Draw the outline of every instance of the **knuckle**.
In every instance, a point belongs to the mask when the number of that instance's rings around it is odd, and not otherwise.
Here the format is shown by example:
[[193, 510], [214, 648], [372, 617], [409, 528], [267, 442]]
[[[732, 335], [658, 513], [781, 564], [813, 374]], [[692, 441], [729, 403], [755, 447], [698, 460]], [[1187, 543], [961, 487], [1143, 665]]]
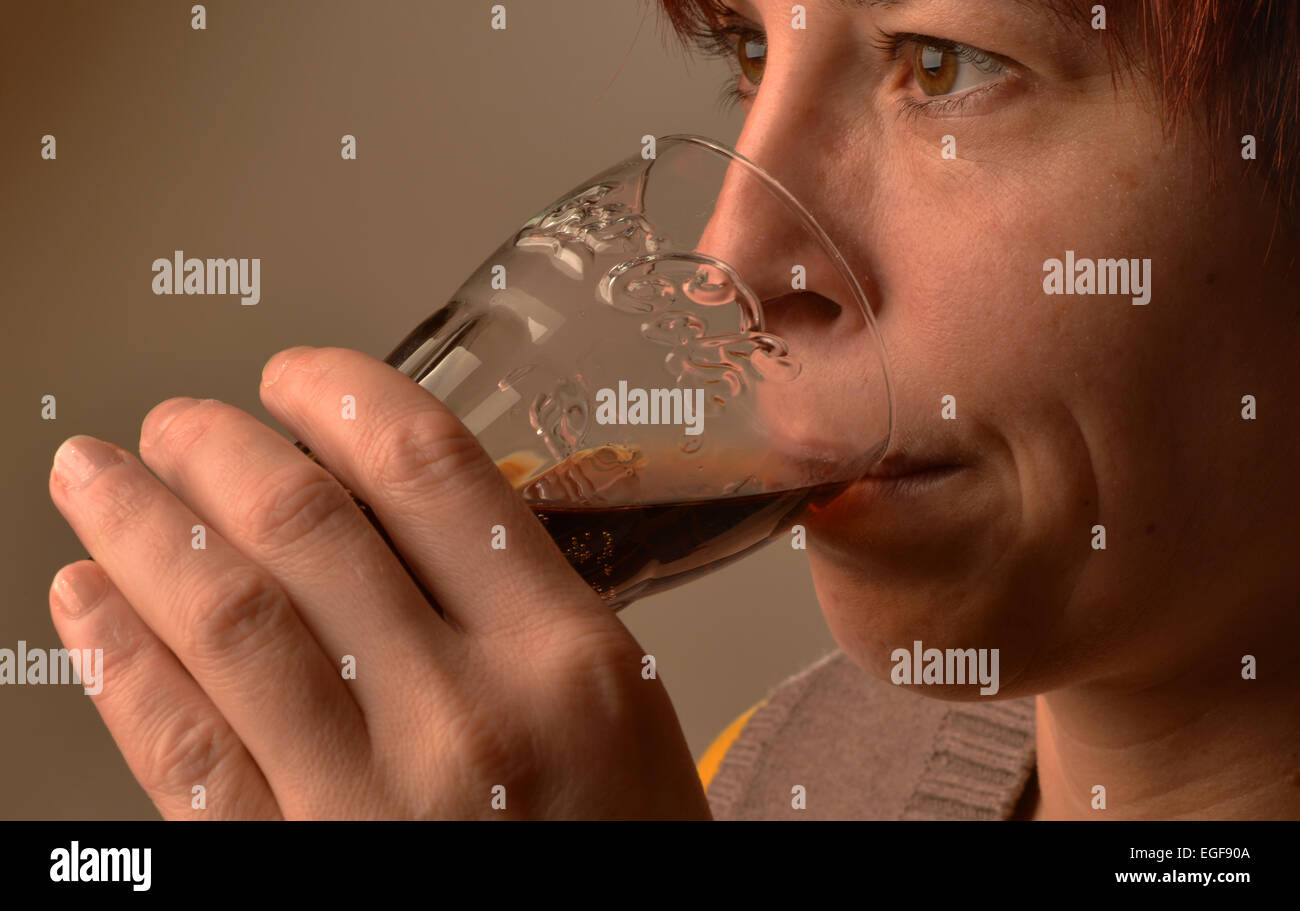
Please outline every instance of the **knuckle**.
[[185, 790], [187, 798], [190, 786], [203, 782], [237, 744], [232, 731], [224, 724], [216, 719], [198, 720], [187, 714], [173, 714], [161, 721], [153, 735], [148, 753], [147, 778], [157, 788], [165, 792]]
[[[162, 450], [173, 458], [180, 459], [200, 440], [204, 437], [225, 412], [224, 404], [214, 399], [206, 399], [178, 413], [161, 429], [154, 428], [154, 420], [147, 419], [141, 433], [140, 443], [142, 449]], [[175, 400], [169, 398], [162, 405]]]
[[332, 477], [320, 471], [295, 467], [269, 475], [258, 493], [252, 497], [235, 522], [235, 532], [243, 540], [261, 550], [273, 552], [291, 548], [331, 521], [338, 513], [351, 505], [351, 499], [341, 485]]
[[105, 653], [107, 661], [112, 661], [112, 672], [118, 679], [147, 681], [150, 677], [152, 659], [157, 660], [157, 653], [148, 636], [130, 632], [124, 628], [120, 620], [114, 620], [111, 627], [102, 636], [107, 647]]
[[412, 414], [403, 414], [389, 421], [376, 435], [366, 461], [371, 474], [383, 488], [401, 490], [416, 487], [439, 487], [454, 478], [463, 483], [467, 472], [481, 470], [487, 462], [481, 458], [481, 450], [477, 441], [451, 414], [440, 409], [425, 409]]
[[213, 581], [207, 582], [197, 596], [188, 600], [192, 606], [182, 625], [187, 650], [190, 655], [216, 662], [219, 667], [229, 662], [232, 657], [246, 658], [276, 639], [293, 609], [276, 582], [250, 567], [242, 567], [228, 572]]
[[521, 731], [512, 727], [509, 734], [501, 717], [486, 717], [480, 712], [467, 707], [449, 721], [445, 734], [449, 742], [449, 750], [444, 755], [455, 756], [462, 776], [476, 786], [501, 784], [516, 795], [525, 793], [535, 774], [534, 755], [528, 737], [517, 736]]
[[[626, 708], [629, 701], [635, 704], [639, 689], [644, 686], [642, 675], [644, 650], [626, 633], [601, 626], [574, 631], [564, 636], [563, 646], [558, 642], [538, 650], [542, 657], [539, 664], [560, 692], [582, 693], [594, 716], [615, 717]], [[587, 656], [582, 660], [572, 660], [575, 655]]]
[[125, 462], [119, 466], [112, 466], [84, 490], [82, 495], [86, 498], [98, 533], [103, 539], [114, 540], [121, 539], [149, 524], [149, 518], [157, 506], [158, 489], [135, 465]]

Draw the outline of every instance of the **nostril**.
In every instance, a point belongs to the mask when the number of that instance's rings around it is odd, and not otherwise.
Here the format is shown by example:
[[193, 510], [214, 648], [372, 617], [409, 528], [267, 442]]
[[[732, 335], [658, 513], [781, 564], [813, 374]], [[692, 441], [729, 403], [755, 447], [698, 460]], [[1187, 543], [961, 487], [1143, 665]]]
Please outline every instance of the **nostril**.
[[766, 321], [769, 329], [775, 329], [774, 321], [787, 322], [795, 318], [803, 323], [825, 325], [835, 322], [841, 314], [841, 306], [833, 300], [817, 293], [805, 291], [796, 291], [763, 301], [762, 305]]

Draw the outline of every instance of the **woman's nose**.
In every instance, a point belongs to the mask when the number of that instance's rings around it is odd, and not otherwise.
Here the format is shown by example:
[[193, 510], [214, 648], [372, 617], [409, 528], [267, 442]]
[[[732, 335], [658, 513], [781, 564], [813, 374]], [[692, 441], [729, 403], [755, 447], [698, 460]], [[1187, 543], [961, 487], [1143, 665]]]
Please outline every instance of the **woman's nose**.
[[772, 320], [781, 318], [779, 310], [816, 308], [823, 315], [858, 312], [858, 303], [848, 284], [831, 243], [808, 210], [774, 177], [740, 160], [732, 160], [725, 174], [714, 210], [701, 235], [695, 252], [717, 259], [730, 266], [759, 301], [766, 329], [775, 330]]

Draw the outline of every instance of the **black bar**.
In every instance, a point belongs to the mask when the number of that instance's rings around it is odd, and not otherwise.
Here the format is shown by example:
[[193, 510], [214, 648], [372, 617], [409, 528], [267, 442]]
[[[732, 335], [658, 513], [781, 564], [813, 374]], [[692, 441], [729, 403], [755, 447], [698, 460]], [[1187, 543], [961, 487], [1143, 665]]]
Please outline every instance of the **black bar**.
[[[623, 882], [625, 889], [606, 894], [611, 902], [648, 901], [658, 906], [695, 882], [734, 895], [791, 887], [807, 890], [808, 905], [846, 890], [866, 901], [888, 892], [929, 900], [938, 897], [1059, 896], [1098, 893], [1183, 899], [1195, 893], [1229, 901], [1254, 889], [1290, 891], [1299, 823], [1157, 822], [1008, 823], [850, 822], [764, 823], [512, 822], [0, 822], [0, 887], [7, 896], [34, 890], [67, 897], [115, 896], [128, 900], [143, 893], [127, 882], [53, 882], [54, 852], [76, 846], [85, 864], [87, 849], [150, 848], [148, 894], [166, 896], [336, 898], [346, 892], [393, 888], [429, 896], [458, 883], [487, 898], [512, 889], [527, 889], [534, 900], [582, 892], [597, 881]], [[1244, 882], [1189, 882], [1190, 874], [1248, 874]], [[1154, 874], [1155, 882], [1119, 882], [1132, 874]]]

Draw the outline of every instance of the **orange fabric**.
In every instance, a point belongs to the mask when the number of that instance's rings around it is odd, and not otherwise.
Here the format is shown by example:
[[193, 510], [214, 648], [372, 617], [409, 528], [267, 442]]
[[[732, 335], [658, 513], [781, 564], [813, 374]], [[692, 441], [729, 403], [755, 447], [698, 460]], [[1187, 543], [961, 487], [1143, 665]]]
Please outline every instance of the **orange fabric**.
[[706, 790], [717, 771], [727, 751], [735, 741], [750, 718], [763, 703], [760, 702], [735, 719], [725, 730], [721, 732], [705, 752], [697, 764], [697, 771], [704, 787]]

